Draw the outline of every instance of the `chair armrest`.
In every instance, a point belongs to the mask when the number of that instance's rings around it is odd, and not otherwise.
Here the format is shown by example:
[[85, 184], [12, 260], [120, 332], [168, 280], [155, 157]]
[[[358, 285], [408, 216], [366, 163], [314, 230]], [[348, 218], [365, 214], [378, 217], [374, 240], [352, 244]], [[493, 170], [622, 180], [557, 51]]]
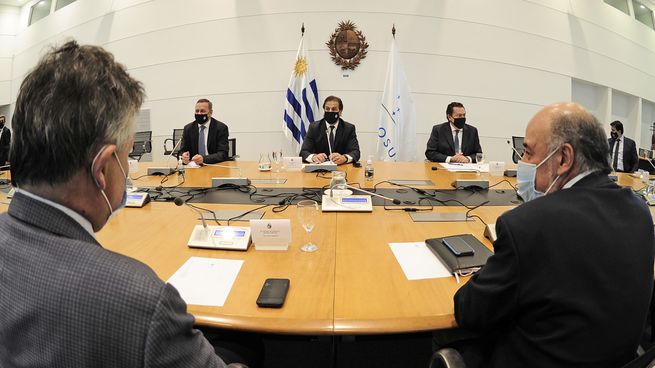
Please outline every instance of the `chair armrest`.
[[430, 363], [429, 368], [465, 368], [466, 365], [460, 353], [456, 350], [452, 348], [442, 348], [435, 352], [432, 356]]

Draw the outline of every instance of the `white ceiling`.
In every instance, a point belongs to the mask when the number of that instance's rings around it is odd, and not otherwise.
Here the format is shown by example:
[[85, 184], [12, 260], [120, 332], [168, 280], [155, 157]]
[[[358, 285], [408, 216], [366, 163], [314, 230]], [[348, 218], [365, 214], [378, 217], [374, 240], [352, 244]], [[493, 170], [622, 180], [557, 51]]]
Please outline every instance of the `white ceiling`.
[[0, 0], [0, 5], [19, 6], [21, 6], [28, 2], [30, 0]]

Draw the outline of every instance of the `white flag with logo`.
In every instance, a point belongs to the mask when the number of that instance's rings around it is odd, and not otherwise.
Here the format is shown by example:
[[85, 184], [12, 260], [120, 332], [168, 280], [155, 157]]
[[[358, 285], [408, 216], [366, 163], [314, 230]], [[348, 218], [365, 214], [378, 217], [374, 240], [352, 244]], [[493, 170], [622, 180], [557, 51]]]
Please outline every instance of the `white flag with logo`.
[[402, 68], [395, 38], [392, 40], [388, 63], [386, 81], [380, 109], [377, 148], [377, 159], [385, 161], [416, 161], [416, 117], [414, 105], [406, 78]]
[[286, 93], [283, 121], [283, 129], [289, 146], [284, 149], [285, 155], [294, 156], [299, 155], [300, 149], [310, 123], [316, 120], [319, 112], [319, 101], [317, 84], [315, 79], [312, 75], [309, 60], [304, 49], [303, 39], [302, 36], [293, 69]]

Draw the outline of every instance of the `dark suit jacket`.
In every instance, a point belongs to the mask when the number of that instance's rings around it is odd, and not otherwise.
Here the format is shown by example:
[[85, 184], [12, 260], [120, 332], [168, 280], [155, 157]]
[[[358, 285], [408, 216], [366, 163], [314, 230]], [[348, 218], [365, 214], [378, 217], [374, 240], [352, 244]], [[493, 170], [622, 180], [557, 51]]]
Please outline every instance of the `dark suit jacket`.
[[[328, 139], [326, 132], [326, 121], [322, 119], [311, 123], [303, 142], [301, 149], [300, 155], [304, 161], [311, 154], [324, 153], [329, 156], [330, 152], [329, 150]], [[335, 143], [333, 148], [332, 146], [333, 151], [344, 155], [348, 155], [352, 157], [352, 162], [358, 161], [360, 157], [360, 152], [355, 126], [343, 120], [340, 120], [335, 136]]]
[[[624, 172], [634, 172], [638, 170], [639, 161], [638, 154], [635, 141], [631, 139], [624, 136], [623, 149], [623, 164]], [[615, 140], [611, 138], [607, 140], [608, 142], [610, 150], [610, 160], [614, 152], [613, 149]]]
[[7, 213], [0, 215], [0, 339], [0, 367], [224, 367], [224, 363], [215, 355], [213, 348], [200, 332], [193, 329], [194, 318], [186, 312], [186, 305], [174, 287], [161, 281], [149, 267], [134, 259], [103, 249], [99, 243], [74, 220], [55, 208], [17, 192], [13, 198]]
[[[228, 143], [229, 131], [227, 125], [211, 117], [208, 130], [207, 147], [208, 155], [203, 156], [203, 162], [209, 164], [221, 162], [228, 159]], [[199, 130], [197, 122], [192, 122], [185, 125], [183, 135], [183, 143], [182, 141], [180, 152], [184, 152], [189, 151], [191, 158], [198, 153], [198, 142]]]
[[456, 319], [460, 327], [489, 334], [484, 341], [492, 346], [493, 351], [489, 367], [619, 367], [634, 357], [648, 312], [653, 284], [654, 235], [651, 215], [645, 203], [634, 194], [631, 188], [621, 188], [599, 172], [588, 175], [573, 186], [523, 204], [499, 217], [496, 223], [497, 239], [494, 245], [495, 253], [483, 268], [457, 292], [454, 298]]
[[11, 132], [6, 126], [2, 128], [2, 133], [0, 137], [0, 165], [4, 165], [9, 159], [9, 153], [11, 138]]
[[[434, 125], [428, 142], [425, 154], [428, 160], [436, 162], [445, 162], [448, 156], [455, 156], [455, 147], [449, 121], [445, 123]], [[479, 140], [477, 129], [469, 124], [465, 124], [460, 137], [462, 153], [470, 158], [472, 162], [476, 162], [475, 154], [483, 152]]]

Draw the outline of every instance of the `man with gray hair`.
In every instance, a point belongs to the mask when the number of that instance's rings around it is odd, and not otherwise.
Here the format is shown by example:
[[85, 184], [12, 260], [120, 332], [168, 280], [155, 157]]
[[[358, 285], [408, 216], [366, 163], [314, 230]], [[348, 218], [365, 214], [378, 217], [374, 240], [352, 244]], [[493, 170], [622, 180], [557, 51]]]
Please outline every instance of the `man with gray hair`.
[[527, 125], [524, 142], [525, 151], [517, 170], [518, 191], [525, 203], [499, 217], [496, 223], [497, 239], [494, 244], [495, 253], [483, 268], [457, 292], [454, 298], [455, 317], [459, 327], [483, 335], [477, 340], [460, 344], [459, 348], [470, 367], [482, 362], [489, 367], [618, 367], [635, 357], [649, 307], [653, 283], [654, 237], [652, 218], [646, 205], [628, 188], [621, 188], [609, 179], [609, 150], [604, 131], [594, 116], [576, 103], [561, 103], [543, 107]]
[[193, 328], [194, 318], [186, 312], [186, 305], [174, 287], [161, 281], [149, 267], [138, 261], [102, 248], [94, 236], [125, 203], [126, 193], [127, 160], [135, 129], [135, 117], [145, 96], [142, 85], [127, 74], [123, 66], [114, 61], [113, 56], [99, 47], [79, 45], [72, 41], [48, 52], [23, 81], [17, 98], [13, 120], [15, 143], [10, 151], [12, 180], [17, 189], [7, 212], [0, 217], [0, 367], [225, 367], [224, 363], [201, 333]]

